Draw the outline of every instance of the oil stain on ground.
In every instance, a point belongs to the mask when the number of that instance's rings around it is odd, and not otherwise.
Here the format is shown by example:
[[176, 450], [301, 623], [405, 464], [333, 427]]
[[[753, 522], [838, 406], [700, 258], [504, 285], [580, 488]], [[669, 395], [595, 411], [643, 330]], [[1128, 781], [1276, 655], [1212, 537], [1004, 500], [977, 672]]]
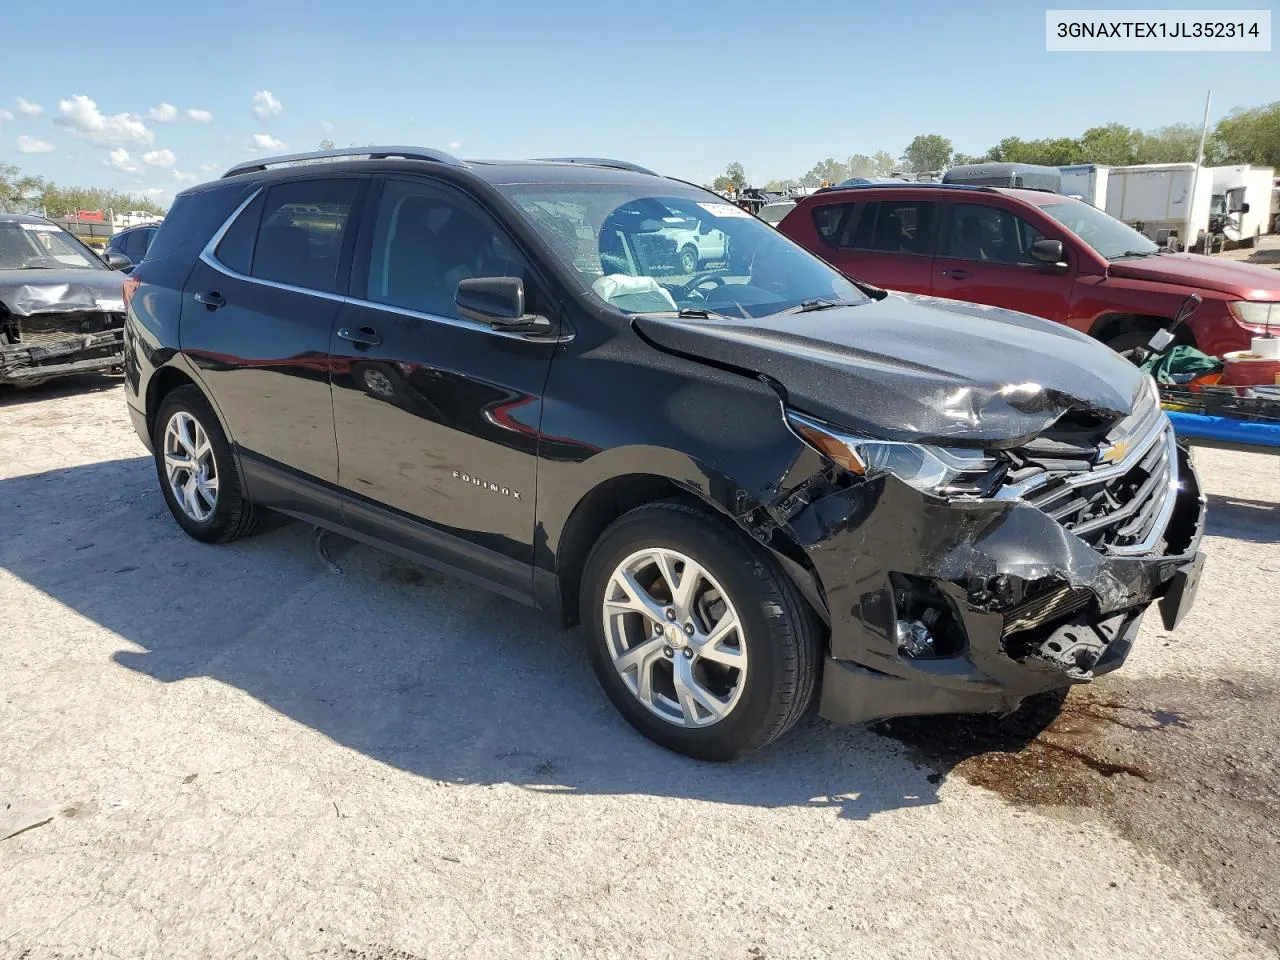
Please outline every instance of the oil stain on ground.
[[1012, 803], [1078, 819], [1082, 808], [1110, 824], [1137, 845], [1200, 883], [1208, 896], [1248, 934], [1280, 950], [1280, 755], [1280, 689], [1254, 676], [1193, 680], [1129, 681], [1110, 676], [1089, 687], [1033, 698], [1010, 716], [958, 716], [895, 719], [877, 724], [875, 731], [903, 743], [916, 759], [938, 771], [937, 780], [952, 774], [1000, 794]]

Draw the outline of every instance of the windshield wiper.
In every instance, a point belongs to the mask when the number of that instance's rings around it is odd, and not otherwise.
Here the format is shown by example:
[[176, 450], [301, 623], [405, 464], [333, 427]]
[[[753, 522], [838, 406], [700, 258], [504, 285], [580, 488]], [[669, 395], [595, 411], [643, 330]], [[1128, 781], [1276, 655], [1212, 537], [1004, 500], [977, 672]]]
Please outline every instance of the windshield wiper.
[[1107, 258], [1109, 260], [1115, 260], [1127, 257], [1147, 257], [1159, 254], [1163, 251], [1158, 249], [1150, 251], [1142, 251], [1128, 250], [1118, 255]]
[[676, 314], [678, 318], [687, 319], [707, 319], [716, 318], [727, 319], [724, 315], [704, 308], [680, 308]]
[[781, 312], [785, 314], [793, 314], [809, 312], [847, 306], [857, 305], [866, 301], [855, 301], [839, 299], [819, 298], [814, 298], [802, 302], [797, 306]]

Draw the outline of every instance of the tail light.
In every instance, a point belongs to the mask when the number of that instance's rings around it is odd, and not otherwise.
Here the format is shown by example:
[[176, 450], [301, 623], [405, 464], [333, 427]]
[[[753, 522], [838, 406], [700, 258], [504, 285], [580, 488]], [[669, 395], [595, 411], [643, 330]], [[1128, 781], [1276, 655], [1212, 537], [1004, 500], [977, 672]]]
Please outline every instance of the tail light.
[[140, 285], [140, 281], [137, 277], [129, 276], [123, 280], [122, 289], [122, 296], [126, 312], [129, 310], [131, 301], [134, 294]]

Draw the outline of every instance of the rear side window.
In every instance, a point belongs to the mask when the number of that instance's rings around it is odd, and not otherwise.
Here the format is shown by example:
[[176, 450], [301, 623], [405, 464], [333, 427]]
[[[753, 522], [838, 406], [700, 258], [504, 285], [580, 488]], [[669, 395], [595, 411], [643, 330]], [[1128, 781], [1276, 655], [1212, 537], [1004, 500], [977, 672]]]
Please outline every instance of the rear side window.
[[123, 236], [122, 253], [135, 263], [140, 262], [145, 255], [151, 232], [146, 230], [133, 230]]
[[155, 261], [168, 256], [190, 241], [198, 241], [197, 250], [204, 246], [244, 196], [238, 184], [236, 188], [215, 188], [177, 197], [146, 252], [148, 261]]
[[215, 255], [220, 262], [232, 270], [247, 276], [251, 269], [256, 238], [260, 223], [264, 200], [260, 193], [240, 214], [228, 229], [216, 248]]
[[335, 289], [338, 261], [358, 182], [353, 179], [323, 179], [285, 183], [269, 188], [262, 206], [261, 224], [254, 242], [250, 275], [256, 278], [330, 293]]
[[856, 249], [888, 253], [927, 255], [931, 253], [933, 245], [935, 204], [930, 201], [883, 201], [867, 205], [846, 244]]
[[813, 208], [813, 219], [820, 239], [829, 246], [839, 246], [838, 238], [841, 225], [852, 204], [827, 204]]

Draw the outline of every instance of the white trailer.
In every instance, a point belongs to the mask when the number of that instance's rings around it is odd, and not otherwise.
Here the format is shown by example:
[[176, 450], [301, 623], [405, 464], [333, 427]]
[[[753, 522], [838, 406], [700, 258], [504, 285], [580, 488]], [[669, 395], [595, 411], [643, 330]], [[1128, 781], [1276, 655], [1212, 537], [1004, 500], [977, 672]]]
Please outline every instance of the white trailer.
[[1158, 244], [1177, 250], [1203, 249], [1209, 234], [1213, 181], [1211, 170], [1190, 163], [1176, 163], [1111, 167], [1106, 193], [1105, 209], [1108, 214], [1134, 227]]
[[1211, 168], [1213, 188], [1212, 194], [1215, 217], [1221, 217], [1224, 223], [1224, 233], [1227, 239], [1239, 242], [1241, 246], [1252, 247], [1259, 236], [1272, 232], [1271, 208], [1275, 169], [1248, 165], [1235, 165]]
[[1065, 195], [1079, 198], [1099, 209], [1105, 209], [1108, 184], [1111, 170], [1109, 166], [1090, 164], [1078, 164], [1059, 167], [1062, 177], [1061, 192]]

